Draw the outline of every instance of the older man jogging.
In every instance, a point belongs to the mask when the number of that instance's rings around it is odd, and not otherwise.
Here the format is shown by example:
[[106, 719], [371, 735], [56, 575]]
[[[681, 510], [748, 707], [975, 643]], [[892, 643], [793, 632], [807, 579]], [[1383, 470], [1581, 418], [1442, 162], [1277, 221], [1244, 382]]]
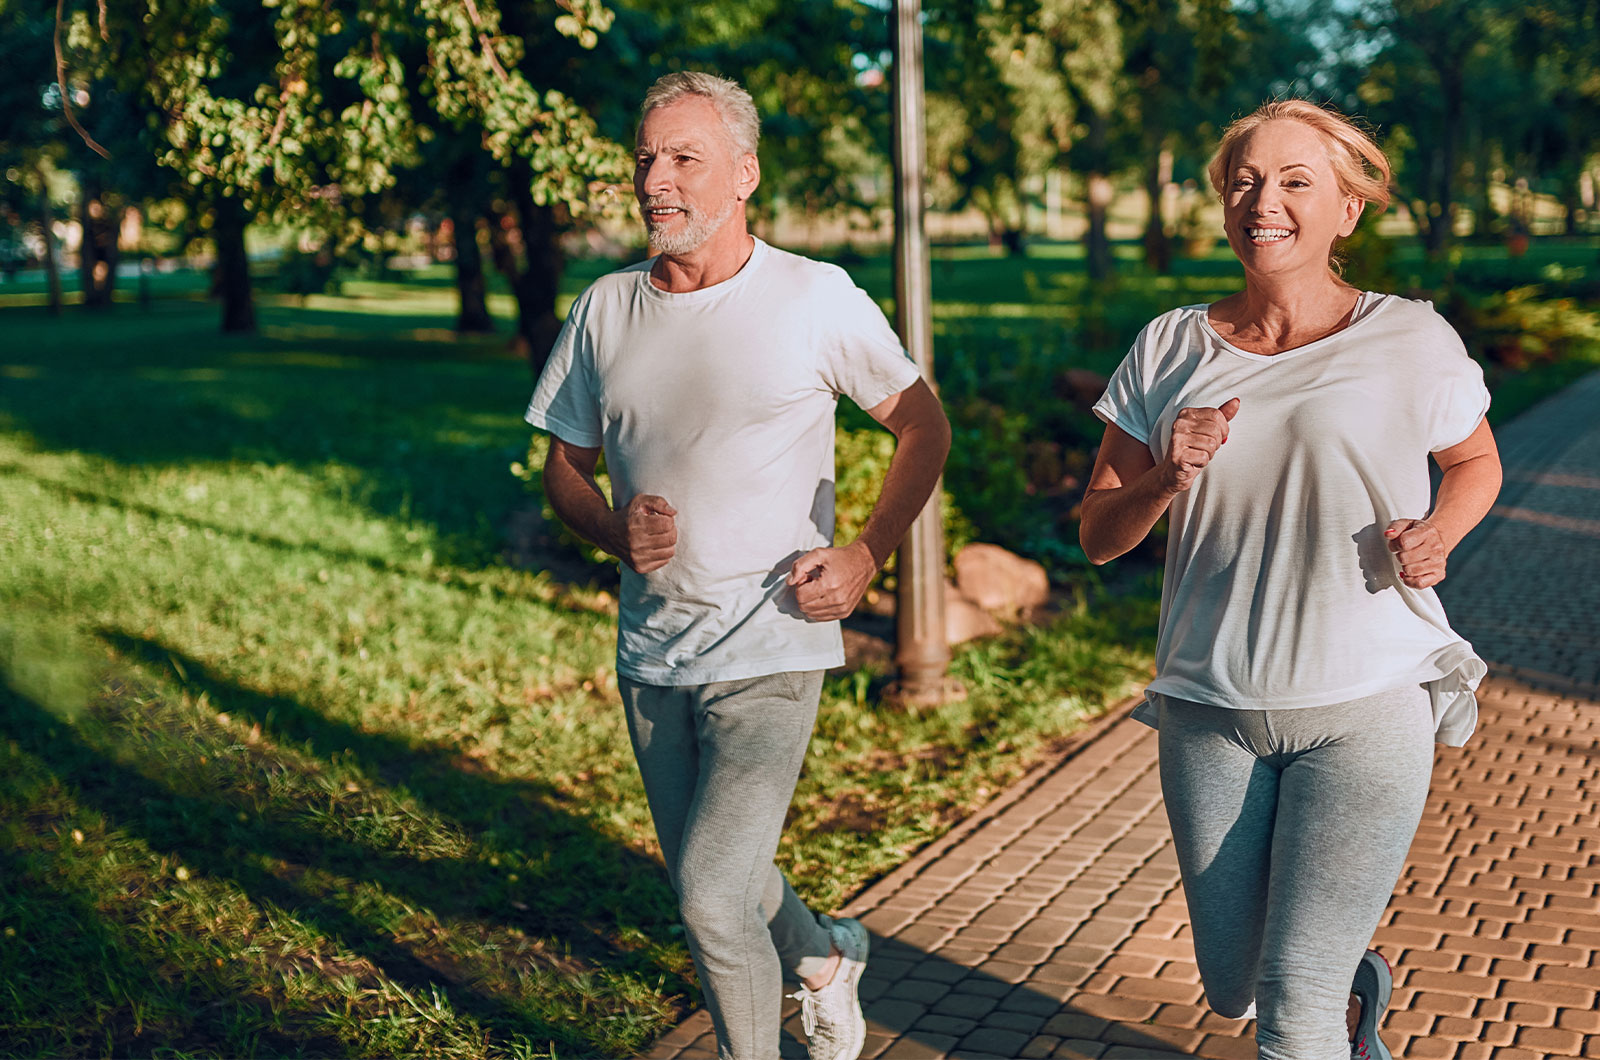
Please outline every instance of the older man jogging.
[[[775, 249], [748, 233], [745, 205], [759, 183], [757, 112], [738, 84], [706, 73], [662, 77], [645, 96], [637, 139], [635, 189], [655, 257], [602, 278], [577, 298], [536, 388], [527, 419], [554, 436], [543, 479], [552, 506], [569, 527], [623, 560], [617, 667], [632, 743], [723, 1058], [774, 1058], [778, 1052], [782, 976], [797, 979], [812, 1060], [855, 1060], [866, 1029], [856, 993], [869, 942], [859, 922], [815, 915], [797, 897], [772, 862], [817, 712], [824, 670], [844, 662], [839, 620], [849, 613], [931, 493], [949, 448], [949, 429], [941, 408], [874, 304], [842, 270]], [[843, 393], [891, 431], [899, 442], [875, 510], [856, 541], [833, 548], [834, 411]], [[602, 450], [613, 482], [613, 502], [608, 504], [593, 475]]]

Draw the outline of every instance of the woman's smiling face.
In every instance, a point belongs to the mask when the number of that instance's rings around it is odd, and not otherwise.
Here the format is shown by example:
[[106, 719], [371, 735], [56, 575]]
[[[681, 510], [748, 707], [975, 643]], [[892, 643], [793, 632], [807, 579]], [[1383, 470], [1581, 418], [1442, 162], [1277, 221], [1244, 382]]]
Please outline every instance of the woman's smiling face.
[[1289, 275], [1303, 271], [1319, 277], [1326, 273], [1334, 240], [1352, 233], [1364, 204], [1341, 189], [1328, 155], [1328, 145], [1313, 128], [1296, 120], [1273, 120], [1261, 125], [1240, 140], [1229, 163], [1223, 197], [1225, 230], [1229, 243], [1248, 273], [1264, 277]]

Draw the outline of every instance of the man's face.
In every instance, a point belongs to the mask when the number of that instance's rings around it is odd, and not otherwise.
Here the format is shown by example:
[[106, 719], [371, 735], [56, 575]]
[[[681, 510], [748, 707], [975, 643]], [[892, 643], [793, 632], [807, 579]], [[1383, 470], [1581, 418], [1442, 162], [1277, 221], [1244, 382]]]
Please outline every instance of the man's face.
[[645, 222], [650, 248], [657, 253], [682, 256], [699, 248], [729, 220], [749, 192], [743, 189], [749, 156], [738, 156], [716, 107], [705, 97], [690, 95], [651, 110], [643, 118], [637, 138], [634, 186]]

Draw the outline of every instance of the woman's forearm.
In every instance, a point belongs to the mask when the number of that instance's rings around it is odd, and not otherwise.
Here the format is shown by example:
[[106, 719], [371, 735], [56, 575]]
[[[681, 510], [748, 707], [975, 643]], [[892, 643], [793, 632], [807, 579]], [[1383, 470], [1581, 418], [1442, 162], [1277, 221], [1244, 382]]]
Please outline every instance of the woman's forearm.
[[1125, 554], [1145, 539], [1162, 515], [1166, 513], [1178, 491], [1165, 487], [1159, 467], [1153, 467], [1125, 486], [1105, 489], [1091, 489], [1086, 494], [1081, 507], [1080, 542], [1088, 559], [1097, 566]]
[[1438, 529], [1447, 551], [1452, 551], [1492, 508], [1502, 483], [1502, 472], [1497, 453], [1489, 451], [1458, 462], [1443, 471], [1433, 509], [1426, 520]]

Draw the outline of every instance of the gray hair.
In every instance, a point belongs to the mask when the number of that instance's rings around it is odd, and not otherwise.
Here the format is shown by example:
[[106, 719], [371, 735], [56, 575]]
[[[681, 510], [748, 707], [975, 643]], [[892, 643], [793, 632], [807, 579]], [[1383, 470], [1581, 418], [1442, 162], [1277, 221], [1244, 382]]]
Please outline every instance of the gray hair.
[[760, 134], [760, 119], [751, 95], [735, 81], [705, 72], [686, 71], [667, 74], [658, 79], [646, 93], [640, 110], [641, 118], [653, 109], [673, 103], [689, 95], [700, 96], [710, 101], [716, 109], [735, 149], [740, 155], [756, 153]]

